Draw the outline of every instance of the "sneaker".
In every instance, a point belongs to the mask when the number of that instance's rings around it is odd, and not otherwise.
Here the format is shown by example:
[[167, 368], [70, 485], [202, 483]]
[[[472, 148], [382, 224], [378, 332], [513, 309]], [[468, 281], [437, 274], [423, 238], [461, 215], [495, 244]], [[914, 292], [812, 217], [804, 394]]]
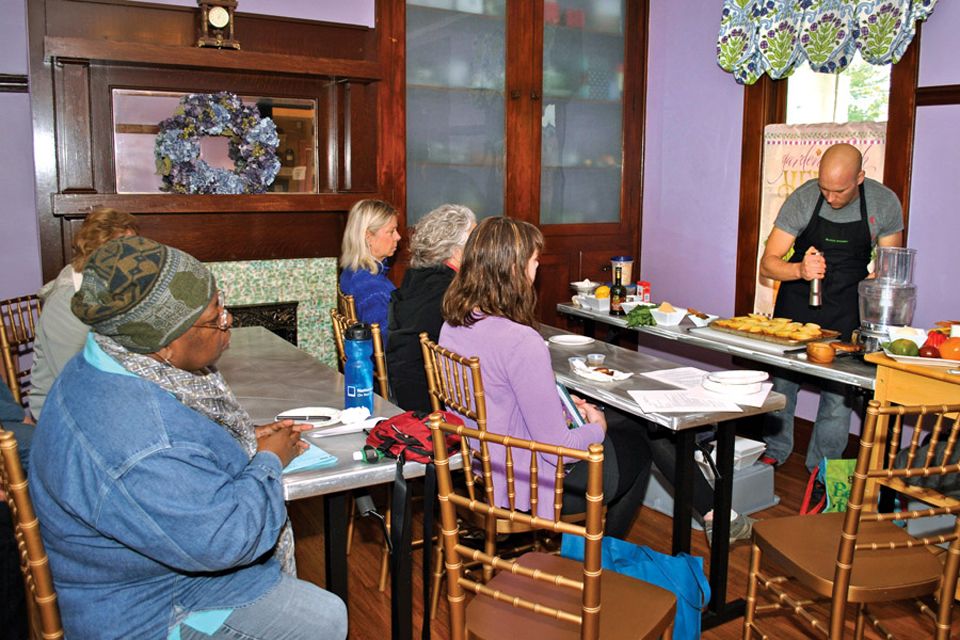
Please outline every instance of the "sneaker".
[[759, 462], [770, 466], [777, 467], [781, 465], [776, 459], [772, 457], [767, 455], [763, 455], [759, 460]]
[[[756, 520], [744, 514], [740, 514], [730, 523], [729, 540], [730, 546], [741, 540], [747, 540], [751, 538], [753, 524]], [[708, 546], [712, 546], [712, 538], [713, 520], [704, 521], [704, 531], [706, 535]]]

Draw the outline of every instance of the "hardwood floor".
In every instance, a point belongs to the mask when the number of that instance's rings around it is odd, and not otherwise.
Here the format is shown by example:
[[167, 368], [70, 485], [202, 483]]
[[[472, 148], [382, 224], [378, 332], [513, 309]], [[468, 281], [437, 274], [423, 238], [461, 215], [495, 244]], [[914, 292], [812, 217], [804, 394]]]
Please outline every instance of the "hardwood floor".
[[[390, 613], [389, 584], [385, 593], [378, 592], [381, 534], [373, 518], [364, 518], [357, 521], [353, 550], [350, 556], [349, 596], [350, 640], [378, 640], [390, 637]], [[300, 577], [324, 585], [324, 566], [322, 536], [322, 504], [318, 498], [291, 502], [290, 509], [297, 540], [297, 559]], [[761, 519], [795, 515], [798, 511], [808, 477], [802, 457], [796, 453], [776, 473], [776, 492], [781, 498], [780, 504], [752, 516]], [[647, 545], [661, 552], [670, 553], [671, 519], [646, 507], [638, 515], [628, 537], [631, 542]], [[912, 605], [899, 603], [881, 608], [882, 619], [899, 638], [929, 638], [933, 636], [933, 624], [928, 620], [920, 620], [913, 613]], [[750, 545], [741, 542], [730, 551], [729, 599], [745, 596]], [[801, 627], [785, 618], [769, 619], [766, 625], [775, 639], [809, 638]], [[419, 634], [422, 620], [420, 566], [420, 553], [415, 551], [413, 581], [414, 633]], [[731, 640], [742, 636], [742, 618], [702, 633], [702, 638], [709, 640]], [[438, 615], [431, 628], [433, 638], [447, 640], [449, 636], [447, 609], [444, 590]], [[706, 557], [708, 552], [704, 534], [694, 531], [692, 554]], [[960, 637], [960, 611], [955, 610], [952, 637]], [[852, 638], [853, 609], [847, 619]], [[373, 495], [378, 504], [383, 504], [384, 495]], [[878, 638], [870, 628], [865, 637]]]

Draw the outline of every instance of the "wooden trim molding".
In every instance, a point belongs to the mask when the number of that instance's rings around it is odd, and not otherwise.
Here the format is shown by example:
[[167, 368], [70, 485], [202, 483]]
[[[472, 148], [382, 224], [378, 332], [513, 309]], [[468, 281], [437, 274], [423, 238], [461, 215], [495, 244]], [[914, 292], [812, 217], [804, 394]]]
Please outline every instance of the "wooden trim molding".
[[0, 93], [27, 93], [29, 90], [28, 77], [24, 74], [0, 74]]
[[148, 65], [155, 67], [193, 68], [284, 73], [300, 75], [344, 78], [356, 81], [375, 81], [381, 78], [381, 64], [376, 62], [342, 59], [320, 58], [286, 54], [227, 50], [159, 44], [124, 42], [67, 37], [45, 36], [44, 41], [44, 60], [49, 61], [57, 59], [93, 60], [103, 63]]
[[70, 216], [80, 213], [87, 213], [99, 207], [111, 207], [135, 213], [179, 214], [256, 212], [265, 214], [308, 211], [346, 211], [365, 194], [352, 193], [348, 194], [311, 194], [273, 193], [259, 194], [254, 197], [242, 195], [150, 194], [53, 194], [53, 216]]
[[916, 90], [916, 102], [917, 106], [935, 106], [960, 104], [960, 84], [944, 85], [937, 86], [921, 87]]

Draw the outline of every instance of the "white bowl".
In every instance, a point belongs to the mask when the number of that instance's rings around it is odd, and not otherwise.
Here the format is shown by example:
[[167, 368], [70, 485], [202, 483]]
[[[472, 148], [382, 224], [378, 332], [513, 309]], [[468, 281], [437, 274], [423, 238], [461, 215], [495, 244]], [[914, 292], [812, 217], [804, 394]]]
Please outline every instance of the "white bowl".
[[656, 308], [651, 308], [651, 312], [658, 325], [667, 326], [673, 326], [678, 325], [687, 313], [687, 309], [676, 308], [674, 312], [665, 313]]
[[708, 318], [704, 319], [692, 314], [689, 317], [692, 322], [698, 327], [704, 327], [708, 326], [710, 322], [718, 319], [720, 317], [717, 315], [707, 314]]
[[594, 282], [587, 280], [584, 281], [572, 282], [571, 281], [570, 286], [577, 291], [578, 294], [588, 295], [593, 293], [602, 284], [599, 282]]
[[657, 306], [650, 303], [646, 303], [637, 301], [630, 301], [628, 302], [623, 302], [621, 306], [625, 313], [630, 313], [634, 308], [638, 307], [644, 307], [651, 308]]
[[592, 295], [577, 295], [572, 299], [583, 308], [604, 312], [609, 312], [610, 304], [609, 298], [598, 299]]
[[888, 333], [888, 337], [891, 342], [898, 339], [907, 339], [913, 341], [919, 349], [927, 341], [927, 332], [923, 329], [911, 327], [904, 327], [899, 328], [893, 329]]

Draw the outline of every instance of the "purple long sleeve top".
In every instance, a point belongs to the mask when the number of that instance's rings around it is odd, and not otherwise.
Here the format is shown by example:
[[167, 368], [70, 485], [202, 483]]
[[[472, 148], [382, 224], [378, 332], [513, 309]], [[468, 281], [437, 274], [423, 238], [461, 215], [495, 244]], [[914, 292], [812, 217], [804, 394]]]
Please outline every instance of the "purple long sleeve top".
[[[488, 431], [550, 444], [585, 450], [593, 443], [601, 443], [605, 437], [601, 424], [589, 423], [577, 429], [568, 429], [556, 387], [549, 351], [543, 339], [535, 329], [498, 317], [486, 317], [470, 327], [452, 327], [445, 323], [441, 330], [439, 344], [463, 356], [479, 357], [486, 403]], [[537, 514], [542, 517], [553, 518], [556, 459], [551, 456], [538, 455], [539, 477]], [[521, 450], [514, 450], [514, 464], [516, 484], [515, 506], [520, 510], [530, 510], [529, 454]], [[509, 507], [505, 480], [505, 450], [501, 447], [490, 447], [494, 478], [494, 498], [497, 506]], [[475, 429], [476, 424], [466, 418], [467, 425]]]

